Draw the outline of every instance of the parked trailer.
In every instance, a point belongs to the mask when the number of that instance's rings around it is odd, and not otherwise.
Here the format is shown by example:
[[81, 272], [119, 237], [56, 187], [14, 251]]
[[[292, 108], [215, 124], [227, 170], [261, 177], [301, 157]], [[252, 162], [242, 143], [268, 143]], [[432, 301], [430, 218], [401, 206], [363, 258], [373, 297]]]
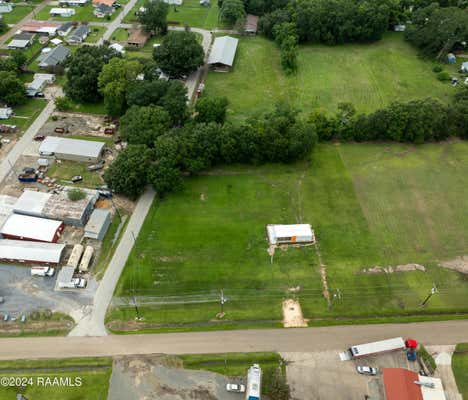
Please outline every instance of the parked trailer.
[[247, 386], [245, 398], [247, 400], [261, 400], [261, 386], [262, 370], [258, 364], [253, 364], [249, 369], [247, 373]]
[[78, 267], [80, 260], [84, 250], [84, 247], [80, 244], [76, 244], [73, 248], [72, 252], [68, 260], [67, 265], [67, 266], [72, 267], [75, 269]]
[[87, 246], [84, 252], [81, 262], [79, 266], [79, 271], [82, 272], [87, 272], [89, 267], [90, 262], [92, 258], [94, 252], [94, 248], [91, 246]]
[[349, 348], [349, 352], [352, 358], [360, 358], [393, 351], [402, 350], [406, 349], [405, 343], [402, 337], [398, 337], [394, 338], [380, 341], [363, 344], [352, 346]]

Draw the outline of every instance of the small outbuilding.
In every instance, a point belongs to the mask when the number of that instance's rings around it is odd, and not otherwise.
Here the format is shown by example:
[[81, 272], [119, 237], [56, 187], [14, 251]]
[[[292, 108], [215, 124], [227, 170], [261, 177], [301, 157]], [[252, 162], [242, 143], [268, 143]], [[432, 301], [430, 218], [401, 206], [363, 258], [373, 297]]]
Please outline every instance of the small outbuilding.
[[87, 224], [86, 223], [84, 237], [100, 240], [103, 240], [111, 223], [111, 214], [110, 210], [106, 209], [95, 209], [92, 213]]
[[217, 70], [225, 71], [232, 67], [237, 49], [238, 39], [228, 36], [223, 36], [215, 38], [208, 60], [208, 64]]
[[34, 74], [33, 81], [27, 85], [26, 89], [27, 95], [28, 96], [32, 97], [36, 96], [36, 94], [43, 91], [43, 90], [46, 86], [55, 82], [55, 75], [53, 74], [42, 74], [36, 73], [38, 74]]
[[124, 46], [118, 43], [113, 43], [108, 47], [116, 51], [121, 54], [125, 54], [125, 51]]
[[9, 13], [13, 11], [13, 7], [12, 3], [1, 1], [0, 4], [0, 14]]
[[0, 119], [9, 119], [14, 113], [13, 114], [13, 109], [9, 107], [4, 107], [0, 108]]
[[54, 36], [61, 24], [59, 23], [48, 21], [36, 21], [32, 20], [22, 25], [21, 29], [23, 32], [36, 33], [42, 35]]
[[63, 266], [58, 273], [57, 276], [56, 284], [56, 288], [60, 289], [64, 288], [68, 288], [73, 278], [75, 272], [75, 268], [70, 266]]
[[59, 2], [58, 2], [60, 6], [72, 6], [76, 7], [81, 6], [85, 6], [88, 2], [88, 0], [59, 0]]
[[6, 262], [55, 265], [59, 264], [61, 260], [63, 252], [65, 248], [65, 244], [46, 243], [26, 241], [8, 240], [4, 240], [0, 239], [0, 260]]
[[150, 36], [148, 33], [141, 29], [132, 29], [134, 30], [130, 31], [129, 36], [127, 40], [127, 46], [131, 48], [140, 48], [144, 47]]
[[48, 135], [39, 147], [39, 154], [42, 156], [54, 156], [58, 159], [82, 162], [97, 163], [101, 158], [105, 146], [105, 142], [92, 141], [49, 136]]
[[250, 35], [255, 35], [257, 34], [258, 26], [258, 21], [259, 17], [251, 14], [248, 14], [245, 21], [244, 30], [245, 34]]
[[267, 233], [270, 244], [274, 245], [287, 244], [294, 244], [315, 243], [315, 237], [314, 232], [309, 224], [292, 224], [290, 225], [267, 225]]
[[466, 73], [468, 73], [468, 62], [463, 62], [461, 68], [461, 72]]
[[163, 0], [164, 2], [165, 3], [171, 5], [175, 5], [179, 6], [183, 4], [183, 0]]
[[447, 56], [447, 62], [450, 64], [455, 64], [457, 59], [456, 60], [456, 56], [452, 53], [449, 53]]
[[53, 243], [57, 242], [64, 227], [64, 225], [62, 221], [40, 218], [17, 214], [12, 214], [5, 222], [0, 231], [3, 238], [7, 239], [32, 241]]

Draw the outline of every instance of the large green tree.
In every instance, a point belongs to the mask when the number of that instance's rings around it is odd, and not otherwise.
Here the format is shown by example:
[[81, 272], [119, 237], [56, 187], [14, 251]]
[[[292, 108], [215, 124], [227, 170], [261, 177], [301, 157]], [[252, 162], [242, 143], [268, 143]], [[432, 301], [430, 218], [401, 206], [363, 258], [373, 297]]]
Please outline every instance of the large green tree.
[[147, 175], [150, 159], [150, 151], [145, 145], [129, 145], [125, 150], [120, 153], [116, 159], [105, 172], [104, 178], [109, 187], [114, 191], [122, 194], [134, 199], [138, 197], [143, 191], [147, 183]]
[[82, 46], [77, 49], [67, 60], [66, 64], [67, 68], [67, 81], [64, 87], [66, 95], [72, 99], [79, 102], [98, 102], [102, 97], [98, 87], [98, 78], [104, 65], [109, 62], [112, 58], [121, 56], [116, 51], [105, 46]]
[[165, 133], [169, 130], [171, 123], [170, 115], [163, 108], [156, 106], [131, 106], [120, 120], [120, 134], [122, 138], [132, 144], [143, 144], [152, 148], [157, 137]]
[[172, 77], [176, 78], [189, 74], [194, 71], [203, 64], [204, 56], [204, 52], [202, 47], [198, 42], [194, 33], [186, 31], [170, 31], [164, 38], [160, 46], [155, 48], [153, 55], [155, 61], [162, 71]]
[[146, 0], [143, 6], [144, 11], [138, 13], [138, 20], [143, 26], [146, 31], [152, 34], [166, 34], [167, 30], [167, 17], [169, 9], [169, 6], [161, 0]]
[[245, 16], [245, 9], [244, 4], [242, 0], [223, 0], [219, 13], [220, 18], [224, 21], [230, 24], [234, 24]]
[[225, 122], [227, 109], [229, 103], [227, 97], [204, 97], [198, 101], [195, 106], [195, 110], [197, 113], [195, 120], [199, 122], [205, 123], [214, 122], [222, 124]]
[[0, 71], [0, 100], [4, 103], [11, 105], [15, 105], [24, 104], [26, 101], [26, 92], [24, 84], [17, 76], [14, 72], [6, 71]]

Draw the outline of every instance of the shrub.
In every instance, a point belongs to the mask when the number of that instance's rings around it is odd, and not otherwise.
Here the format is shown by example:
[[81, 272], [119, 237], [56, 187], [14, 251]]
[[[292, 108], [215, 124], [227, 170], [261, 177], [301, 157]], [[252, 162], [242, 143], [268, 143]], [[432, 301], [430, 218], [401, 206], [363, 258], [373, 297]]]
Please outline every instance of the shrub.
[[451, 77], [449, 73], [445, 71], [442, 71], [437, 74], [437, 79], [443, 82], [452, 80], [451, 79]]
[[83, 199], [86, 197], [86, 193], [83, 191], [79, 189], [73, 189], [69, 191], [68, 192], [68, 198], [72, 201], [78, 201]]
[[70, 99], [64, 96], [60, 96], [62, 97], [57, 97], [55, 100], [55, 104], [56, 108], [60, 111], [67, 111], [71, 109], [72, 107], [72, 105]]
[[437, 65], [434, 66], [432, 70], [435, 73], [439, 73], [443, 71], [443, 70], [442, 66], [437, 64]]

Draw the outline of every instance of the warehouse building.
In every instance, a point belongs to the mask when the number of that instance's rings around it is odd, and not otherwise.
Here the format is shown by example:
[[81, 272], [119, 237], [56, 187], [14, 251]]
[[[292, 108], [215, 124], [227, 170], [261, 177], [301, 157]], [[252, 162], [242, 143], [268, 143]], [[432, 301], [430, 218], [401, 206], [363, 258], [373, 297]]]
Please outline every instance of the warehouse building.
[[289, 225], [267, 225], [267, 233], [270, 244], [276, 245], [285, 244], [315, 243], [315, 237], [314, 232], [309, 224], [291, 224]]
[[415, 372], [401, 368], [383, 368], [382, 370], [386, 400], [446, 400], [445, 392], [440, 379], [421, 375]]
[[84, 237], [90, 238], [92, 239], [103, 240], [111, 223], [111, 214], [110, 210], [102, 209], [95, 209], [91, 215], [90, 219], [85, 227]]
[[16, 203], [17, 199], [17, 198], [12, 196], [6, 195], [0, 195], [0, 228], [9, 217], [13, 212], [14, 204]]
[[61, 137], [47, 136], [45, 140], [40, 144], [39, 153], [42, 156], [54, 156], [58, 159], [83, 162], [97, 163], [101, 159], [105, 145], [105, 142], [92, 141], [84, 140], [63, 138]]
[[13, 205], [13, 213], [37, 217], [54, 219], [63, 221], [65, 224], [80, 227], [86, 224], [94, 208], [94, 206], [99, 196], [97, 190], [81, 189], [87, 195], [82, 199], [72, 202], [68, 197], [68, 191], [74, 188], [65, 187], [62, 191], [56, 194], [25, 190]]
[[59, 264], [66, 244], [45, 243], [25, 241], [9, 240], [4, 240], [0, 239], [0, 261], [22, 263], [55, 265]]
[[64, 227], [63, 222], [55, 220], [34, 217], [16, 214], [12, 214], [6, 220], [0, 231], [3, 238], [8, 239], [55, 243], [57, 242]]

